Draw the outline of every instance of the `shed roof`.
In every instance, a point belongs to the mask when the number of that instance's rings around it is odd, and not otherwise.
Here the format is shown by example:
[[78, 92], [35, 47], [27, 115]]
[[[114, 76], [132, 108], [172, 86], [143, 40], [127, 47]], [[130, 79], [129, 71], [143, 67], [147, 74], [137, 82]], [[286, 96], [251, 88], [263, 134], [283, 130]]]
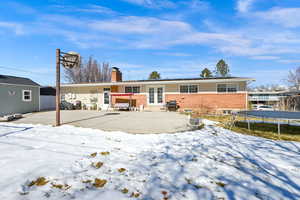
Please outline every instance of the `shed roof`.
[[40, 86], [40, 85], [28, 78], [20, 77], [5, 75], [0, 75], [0, 84], [6, 84], [23, 85], [36, 86]]

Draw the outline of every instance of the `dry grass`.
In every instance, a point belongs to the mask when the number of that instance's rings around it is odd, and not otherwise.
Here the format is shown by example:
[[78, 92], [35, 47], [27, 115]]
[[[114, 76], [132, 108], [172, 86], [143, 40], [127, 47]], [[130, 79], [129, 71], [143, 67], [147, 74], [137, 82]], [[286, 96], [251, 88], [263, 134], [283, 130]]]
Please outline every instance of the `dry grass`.
[[[250, 130], [248, 130], [248, 126], [246, 122], [241, 122], [238, 120], [244, 120], [244, 117], [237, 117], [237, 121], [233, 127], [230, 129], [232, 130], [239, 133], [256, 136], [262, 137], [275, 140], [297, 141], [300, 141], [300, 127], [298, 127], [287, 125], [281, 125], [281, 134], [279, 135], [277, 131], [277, 124], [261, 123], [251, 123], [250, 128]], [[199, 117], [214, 121], [218, 121], [218, 122], [222, 123], [219, 125], [225, 128], [230, 128], [226, 125], [231, 121], [231, 116], [222, 115], [218, 116], [208, 115], [200, 115], [202, 116], [197, 116]], [[261, 119], [257, 118], [252, 117], [247, 119], [251, 120], [259, 120]]]
[[35, 185], [36, 186], [42, 186], [46, 185], [49, 181], [44, 177], [40, 177], [35, 180], [30, 182], [28, 186], [31, 187]]
[[110, 154], [110, 152], [101, 152], [100, 154], [104, 156], [106, 156]]
[[130, 191], [126, 188], [125, 188], [120, 191], [125, 194], [126, 194]]
[[117, 170], [121, 173], [126, 171], [126, 169], [124, 168], [120, 168]]
[[97, 156], [97, 152], [90, 154], [91, 157], [96, 157]]
[[100, 188], [104, 187], [104, 186], [107, 182], [107, 180], [103, 179], [101, 179], [95, 178], [93, 185], [93, 186], [97, 188]]
[[52, 187], [55, 188], [63, 190], [67, 190], [71, 188], [71, 186], [67, 184], [61, 184], [51, 183]]
[[103, 163], [102, 162], [98, 162], [96, 163], [92, 163], [92, 166], [97, 169], [101, 168], [103, 165]]

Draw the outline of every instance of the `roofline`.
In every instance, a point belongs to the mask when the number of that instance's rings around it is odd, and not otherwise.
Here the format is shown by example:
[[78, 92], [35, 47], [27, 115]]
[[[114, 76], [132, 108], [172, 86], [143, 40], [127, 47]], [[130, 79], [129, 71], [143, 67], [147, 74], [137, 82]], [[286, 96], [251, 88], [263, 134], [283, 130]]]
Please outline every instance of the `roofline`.
[[285, 90], [283, 91], [264, 91], [266, 92], [262, 91], [250, 91], [247, 93], [252, 94], [277, 94], [286, 93], [290, 91]]
[[200, 80], [202, 79], [196, 80], [173, 80], [167, 81], [169, 80], [163, 81], [159, 81], [161, 80], [155, 81], [130, 81], [116, 82], [96, 83], [90, 83], [70, 84], [62, 84], [61, 87], [76, 87], [95, 86], [103, 86], [122, 85], [147, 85], [154, 84], [152, 85], [159, 84], [167, 84], [186, 83], [210, 83], [231, 82], [250, 81], [255, 81], [255, 79], [251, 78], [232, 78], [230, 79], [208, 79]]
[[5, 85], [10, 85], [21, 86], [34, 87], [42, 87], [39, 85], [32, 85], [22, 84], [18, 84], [4, 83], [0, 82], [0, 84]]

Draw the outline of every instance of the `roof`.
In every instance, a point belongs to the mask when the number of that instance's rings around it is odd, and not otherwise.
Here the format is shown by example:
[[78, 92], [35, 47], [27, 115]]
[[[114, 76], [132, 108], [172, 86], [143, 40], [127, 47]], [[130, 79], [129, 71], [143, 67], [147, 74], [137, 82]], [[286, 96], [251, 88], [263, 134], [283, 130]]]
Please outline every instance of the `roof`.
[[62, 87], [73, 87], [80, 86], [78, 87], [85, 86], [101, 86], [120, 85], [125, 85], [132, 84], [136, 85], [157, 84], [162, 84], [191, 83], [213, 82], [229, 82], [248, 81], [253, 81], [256, 79], [241, 77], [215, 77], [213, 78], [189, 78], [169, 79], [149, 80], [132, 80], [116, 82], [108, 82], [88, 83], [66, 84], [62, 84]]
[[249, 94], [284, 94], [288, 92], [289, 91], [249, 91]]
[[19, 77], [13, 76], [4, 75], [0, 75], [0, 84], [8, 84], [19, 85], [36, 86], [40, 86], [40, 85], [28, 78]]
[[157, 81], [161, 82], [166, 81], [183, 81], [187, 80], [185, 81], [194, 80], [220, 80], [220, 79], [222, 80], [227, 79], [225, 80], [231, 79], [235, 79], [240, 78], [242, 77], [212, 77], [210, 78], [184, 78], [168, 79], [160, 79], [154, 80], [156, 79], [139, 80], [134, 80], [122, 81], [125, 82], [146, 82]]
[[51, 96], [56, 96], [56, 89], [54, 87], [48, 86], [44, 86], [46, 87], [41, 87], [40, 90], [40, 95]]

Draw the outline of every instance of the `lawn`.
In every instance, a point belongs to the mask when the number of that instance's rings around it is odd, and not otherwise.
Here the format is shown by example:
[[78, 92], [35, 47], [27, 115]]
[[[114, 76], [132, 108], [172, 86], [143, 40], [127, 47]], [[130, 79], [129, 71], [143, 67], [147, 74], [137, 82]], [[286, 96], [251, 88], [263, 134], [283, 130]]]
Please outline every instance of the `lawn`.
[[234, 199], [300, 199], [300, 153], [300, 142], [278, 141], [236, 133], [218, 126], [209, 121], [205, 121], [205, 126], [201, 130], [171, 134], [155, 134], [137, 135], [120, 132], [106, 132], [98, 130], [68, 126], [54, 127], [42, 125], [30, 125], [20, 124], [16, 125], [0, 123], [0, 162], [1, 166], [0, 177], [0, 199], [11, 200], [55, 200], [59, 199], [66, 200], [76, 199], [81, 200], [99, 199], [104, 200], [143, 199], [165, 200]]

